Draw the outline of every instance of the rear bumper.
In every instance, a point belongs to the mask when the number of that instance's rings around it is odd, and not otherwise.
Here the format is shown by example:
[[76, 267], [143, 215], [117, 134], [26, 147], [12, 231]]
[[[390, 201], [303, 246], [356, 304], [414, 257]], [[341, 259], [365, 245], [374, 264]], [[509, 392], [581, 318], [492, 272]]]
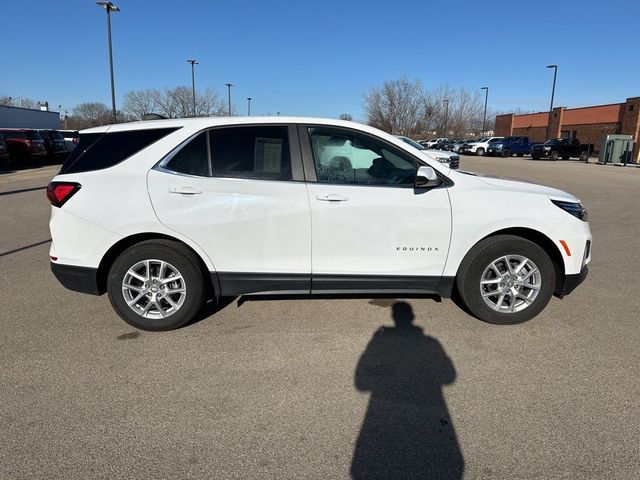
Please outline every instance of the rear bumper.
[[564, 296], [568, 295], [574, 291], [586, 278], [588, 274], [588, 267], [589, 266], [585, 265], [579, 274], [566, 275], [562, 288], [556, 294], [559, 298], [563, 298]]
[[67, 289], [87, 294], [100, 295], [101, 293], [98, 283], [97, 269], [95, 268], [61, 264], [51, 262], [51, 270], [58, 281]]

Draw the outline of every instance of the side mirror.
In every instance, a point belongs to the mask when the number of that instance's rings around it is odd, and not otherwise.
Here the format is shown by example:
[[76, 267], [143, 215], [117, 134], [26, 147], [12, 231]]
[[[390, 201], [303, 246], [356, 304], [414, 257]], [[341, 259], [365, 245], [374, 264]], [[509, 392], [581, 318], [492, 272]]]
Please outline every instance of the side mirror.
[[433, 168], [428, 166], [419, 167], [416, 175], [415, 184], [415, 188], [430, 188], [438, 186], [443, 182], [436, 174]]

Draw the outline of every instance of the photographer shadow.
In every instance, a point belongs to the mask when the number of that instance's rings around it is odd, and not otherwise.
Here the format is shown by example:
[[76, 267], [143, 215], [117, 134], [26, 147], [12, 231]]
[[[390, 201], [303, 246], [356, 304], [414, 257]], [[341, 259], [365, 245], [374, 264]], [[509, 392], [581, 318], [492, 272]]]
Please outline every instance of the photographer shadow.
[[391, 309], [396, 327], [382, 327], [375, 333], [358, 362], [355, 374], [355, 386], [357, 390], [371, 392], [370, 401], [354, 451], [350, 473], [354, 479], [459, 479], [463, 477], [464, 461], [442, 391], [442, 386], [454, 383], [456, 375], [454, 367], [441, 345], [435, 338], [424, 335], [422, 328], [413, 325], [414, 316], [411, 305], [405, 302], [396, 302]]

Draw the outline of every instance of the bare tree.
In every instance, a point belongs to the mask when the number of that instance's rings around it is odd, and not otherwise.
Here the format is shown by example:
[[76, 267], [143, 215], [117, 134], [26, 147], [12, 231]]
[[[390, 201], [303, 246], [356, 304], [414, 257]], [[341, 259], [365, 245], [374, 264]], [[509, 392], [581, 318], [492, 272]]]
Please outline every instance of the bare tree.
[[76, 106], [73, 110], [71, 115], [67, 117], [67, 123], [70, 129], [80, 129], [112, 123], [112, 113], [110, 108], [105, 104], [98, 102], [85, 102]]
[[158, 105], [158, 91], [154, 89], [145, 89], [143, 90], [127, 92], [124, 96], [124, 98], [122, 110], [136, 119], [143, 119], [144, 115], [148, 113], [156, 113]]
[[415, 131], [424, 110], [425, 100], [425, 93], [421, 81], [403, 77], [397, 80], [386, 81], [382, 86], [373, 88], [369, 94], [365, 96], [364, 110], [369, 124], [394, 134], [408, 135]]
[[[190, 87], [181, 86], [170, 89], [166, 88], [162, 90], [150, 89], [129, 92], [124, 95], [123, 110], [136, 119], [142, 119], [145, 113], [157, 113], [168, 118], [180, 118], [193, 116], [193, 93]], [[202, 92], [196, 92], [196, 116], [221, 116], [226, 114], [226, 106], [215, 91], [207, 89]]]

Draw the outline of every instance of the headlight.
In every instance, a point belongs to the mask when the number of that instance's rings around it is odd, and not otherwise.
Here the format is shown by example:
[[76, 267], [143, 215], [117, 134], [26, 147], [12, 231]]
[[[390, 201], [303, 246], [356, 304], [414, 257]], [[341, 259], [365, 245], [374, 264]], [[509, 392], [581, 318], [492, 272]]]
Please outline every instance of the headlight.
[[580, 203], [569, 202], [556, 200], [551, 200], [553, 204], [579, 219], [586, 222], [588, 220], [588, 216], [586, 208]]

